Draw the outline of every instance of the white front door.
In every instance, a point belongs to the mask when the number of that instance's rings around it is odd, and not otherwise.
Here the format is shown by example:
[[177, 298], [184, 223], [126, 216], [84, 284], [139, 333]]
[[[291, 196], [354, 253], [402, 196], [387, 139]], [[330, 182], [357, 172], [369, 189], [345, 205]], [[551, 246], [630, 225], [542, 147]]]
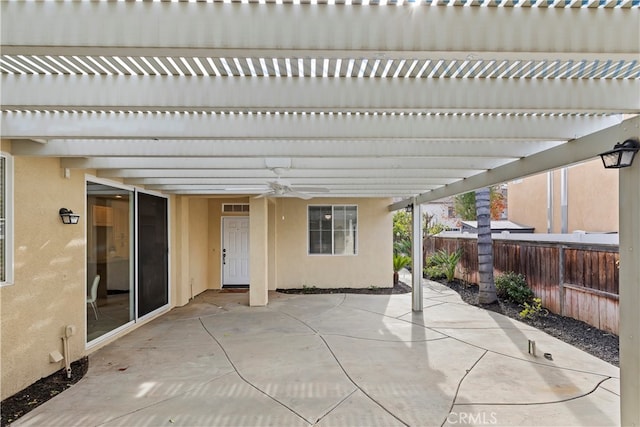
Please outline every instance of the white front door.
[[222, 253], [222, 285], [249, 285], [249, 217], [222, 217], [223, 244]]

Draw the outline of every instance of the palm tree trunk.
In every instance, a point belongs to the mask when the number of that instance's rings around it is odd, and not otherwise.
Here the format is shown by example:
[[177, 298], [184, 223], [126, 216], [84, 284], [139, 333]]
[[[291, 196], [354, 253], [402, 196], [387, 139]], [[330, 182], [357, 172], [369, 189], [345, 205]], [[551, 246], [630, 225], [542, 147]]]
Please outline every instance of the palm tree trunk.
[[497, 300], [493, 271], [493, 249], [490, 224], [490, 189], [488, 187], [476, 190], [476, 206], [478, 227], [477, 234], [478, 256], [479, 288], [479, 304], [490, 304]]

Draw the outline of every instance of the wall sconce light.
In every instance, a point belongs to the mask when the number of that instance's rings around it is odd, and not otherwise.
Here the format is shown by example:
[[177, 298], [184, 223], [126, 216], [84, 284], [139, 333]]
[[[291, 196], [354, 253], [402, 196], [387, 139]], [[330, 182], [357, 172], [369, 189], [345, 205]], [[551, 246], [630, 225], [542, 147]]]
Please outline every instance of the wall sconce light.
[[76, 214], [75, 214], [70, 210], [66, 208], [62, 208], [59, 210], [59, 214], [64, 224], [77, 224], [79, 220], [80, 215]]
[[637, 139], [628, 139], [621, 143], [617, 143], [612, 150], [600, 154], [605, 168], [622, 168], [631, 166], [635, 155], [640, 149], [640, 144]]
[[405, 211], [408, 213], [412, 213], [413, 211], [413, 204], [411, 204], [413, 203], [409, 204], [405, 207]]

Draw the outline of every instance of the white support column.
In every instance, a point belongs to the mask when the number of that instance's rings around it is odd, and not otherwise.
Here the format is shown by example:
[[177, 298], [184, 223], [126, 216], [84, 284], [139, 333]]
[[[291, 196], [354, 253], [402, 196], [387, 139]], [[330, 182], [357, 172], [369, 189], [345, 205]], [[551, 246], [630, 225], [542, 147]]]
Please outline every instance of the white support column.
[[250, 198], [250, 236], [249, 240], [250, 260], [250, 306], [265, 306], [268, 302], [268, 202], [266, 198]]
[[561, 233], [568, 233], [568, 214], [569, 216], [568, 207], [568, 187], [569, 189], [568, 180], [568, 169], [569, 168], [565, 167], [561, 169], [561, 226]]
[[421, 205], [417, 203], [413, 199], [412, 224], [412, 307], [413, 312], [423, 312], [422, 274], [423, 266], [423, 253], [422, 230], [422, 218]]
[[621, 426], [640, 426], [640, 363], [640, 292], [640, 160], [636, 157], [634, 165], [619, 171], [619, 240], [620, 262], [619, 284], [620, 342], [621, 413]]

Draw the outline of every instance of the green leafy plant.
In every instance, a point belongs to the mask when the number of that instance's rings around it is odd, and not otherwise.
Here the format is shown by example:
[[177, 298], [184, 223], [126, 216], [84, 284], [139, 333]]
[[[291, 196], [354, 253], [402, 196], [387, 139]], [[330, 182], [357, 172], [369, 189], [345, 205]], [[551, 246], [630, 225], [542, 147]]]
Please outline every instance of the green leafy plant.
[[315, 293], [315, 292], [317, 289], [318, 288], [314, 285], [311, 286], [303, 285], [303, 288], [302, 293], [305, 294]]
[[394, 245], [394, 254], [405, 255], [409, 256], [407, 255], [411, 254], [412, 247], [411, 242], [411, 240], [400, 240], [395, 242], [394, 241], [393, 247]]
[[534, 296], [533, 292], [527, 285], [524, 275], [513, 272], [506, 272], [496, 276], [495, 281], [496, 289], [498, 297], [522, 305], [531, 301]]
[[393, 257], [393, 268], [394, 272], [397, 272], [409, 265], [412, 261], [411, 258], [405, 255], [399, 254], [395, 254]]
[[532, 303], [525, 302], [523, 305], [524, 308], [519, 314], [521, 318], [532, 319], [542, 315], [545, 316], [549, 311], [542, 307], [540, 298], [533, 298]]
[[463, 253], [461, 247], [455, 251], [450, 253], [443, 249], [440, 250], [433, 255], [432, 256], [430, 261], [435, 267], [439, 268], [442, 273], [445, 277], [448, 282], [454, 281], [455, 270], [457, 265], [461, 258]]
[[430, 235], [434, 235], [438, 234], [443, 231], [449, 230], [449, 227], [441, 223], [436, 223], [427, 227], [427, 234]]
[[427, 266], [425, 267], [424, 268], [424, 275], [428, 278], [432, 280], [437, 280], [442, 279], [446, 277], [440, 266]]

